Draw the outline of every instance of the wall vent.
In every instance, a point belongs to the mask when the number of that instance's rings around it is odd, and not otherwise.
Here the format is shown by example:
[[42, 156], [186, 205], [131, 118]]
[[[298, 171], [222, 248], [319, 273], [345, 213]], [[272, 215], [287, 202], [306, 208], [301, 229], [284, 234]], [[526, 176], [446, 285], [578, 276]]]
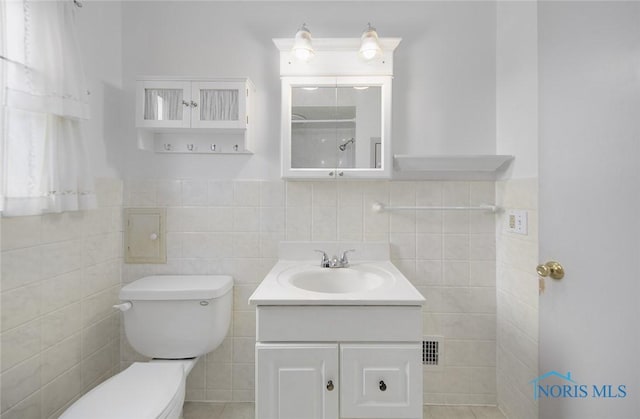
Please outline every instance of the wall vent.
[[423, 365], [431, 369], [440, 369], [443, 363], [443, 336], [425, 336], [422, 345], [422, 361]]

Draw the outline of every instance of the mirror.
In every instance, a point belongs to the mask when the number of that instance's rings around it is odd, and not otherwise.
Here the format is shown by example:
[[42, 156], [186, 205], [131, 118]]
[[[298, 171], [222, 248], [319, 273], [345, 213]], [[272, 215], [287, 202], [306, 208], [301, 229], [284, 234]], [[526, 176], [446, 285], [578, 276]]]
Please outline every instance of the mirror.
[[352, 169], [382, 169], [382, 86], [307, 86], [291, 86], [291, 169], [321, 169], [325, 168]]

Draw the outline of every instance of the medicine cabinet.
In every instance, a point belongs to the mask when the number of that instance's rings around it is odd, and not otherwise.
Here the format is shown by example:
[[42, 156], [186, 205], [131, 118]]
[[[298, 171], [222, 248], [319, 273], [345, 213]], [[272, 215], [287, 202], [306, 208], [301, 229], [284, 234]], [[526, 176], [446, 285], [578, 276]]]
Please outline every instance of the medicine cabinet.
[[280, 53], [281, 97], [281, 151], [282, 177], [293, 179], [390, 178], [392, 173], [391, 105], [392, 101], [393, 56], [401, 38], [380, 38], [381, 54], [370, 61], [365, 61], [357, 54], [361, 44], [360, 38], [313, 38], [315, 54], [309, 62], [301, 62], [291, 55], [294, 39], [273, 39]]
[[391, 76], [376, 76], [366, 77], [354, 76], [350, 77], [286, 77], [282, 79], [282, 177], [287, 178], [388, 178], [391, 173]]
[[248, 153], [251, 145], [250, 125], [253, 85], [249, 79], [175, 79], [159, 77], [147, 77], [137, 80], [136, 120], [141, 148], [151, 148], [158, 152], [201, 153]]

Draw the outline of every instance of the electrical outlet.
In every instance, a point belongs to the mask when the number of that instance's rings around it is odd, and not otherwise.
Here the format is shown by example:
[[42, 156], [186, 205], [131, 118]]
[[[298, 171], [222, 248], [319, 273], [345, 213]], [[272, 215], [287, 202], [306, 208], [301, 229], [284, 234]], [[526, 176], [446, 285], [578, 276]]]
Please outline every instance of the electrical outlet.
[[509, 210], [507, 213], [507, 231], [518, 234], [527, 235], [528, 233], [527, 211], [523, 210]]

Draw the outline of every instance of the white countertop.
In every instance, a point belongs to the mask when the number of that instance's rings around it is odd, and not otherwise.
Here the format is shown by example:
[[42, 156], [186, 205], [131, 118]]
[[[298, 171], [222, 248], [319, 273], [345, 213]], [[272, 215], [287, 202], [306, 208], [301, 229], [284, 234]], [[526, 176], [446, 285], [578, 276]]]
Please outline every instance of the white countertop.
[[[271, 306], [278, 305], [369, 305], [419, 306], [426, 302], [424, 298], [402, 273], [388, 260], [378, 261], [358, 261], [350, 263], [353, 268], [362, 265], [366, 265], [385, 272], [395, 279], [376, 288], [369, 290], [350, 293], [329, 293], [309, 291], [292, 286], [279, 279], [281, 273], [299, 266], [318, 267], [319, 259], [314, 260], [281, 260], [274, 266], [249, 299], [249, 304], [261, 306], [267, 305]], [[344, 268], [321, 268], [329, 270], [339, 270]]]

